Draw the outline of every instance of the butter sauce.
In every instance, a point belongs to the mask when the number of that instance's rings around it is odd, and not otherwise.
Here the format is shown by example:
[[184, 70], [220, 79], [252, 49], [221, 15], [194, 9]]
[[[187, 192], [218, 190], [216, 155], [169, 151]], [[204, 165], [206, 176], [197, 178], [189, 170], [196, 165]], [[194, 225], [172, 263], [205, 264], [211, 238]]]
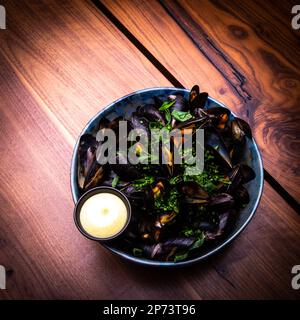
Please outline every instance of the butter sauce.
[[118, 234], [125, 226], [127, 222], [128, 218], [128, 213], [127, 208], [123, 200], [119, 197], [111, 193], [99, 193], [92, 196], [86, 200], [82, 206], [80, 211], [79, 216], [80, 223], [85, 232], [92, 236], [96, 238], [103, 239], [112, 237]]

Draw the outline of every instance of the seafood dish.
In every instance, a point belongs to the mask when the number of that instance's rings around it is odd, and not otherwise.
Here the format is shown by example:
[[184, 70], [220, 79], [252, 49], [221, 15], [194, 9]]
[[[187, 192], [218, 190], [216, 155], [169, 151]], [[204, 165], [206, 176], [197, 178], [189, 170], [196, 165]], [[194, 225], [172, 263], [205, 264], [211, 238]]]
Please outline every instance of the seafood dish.
[[[242, 119], [232, 115], [229, 109], [219, 106], [207, 108], [208, 93], [200, 91], [199, 85], [194, 85], [187, 98], [181, 93], [168, 96], [166, 101], [154, 96], [151, 103], [140, 105], [129, 115], [117, 116], [113, 120], [102, 117], [92, 132], [83, 134], [79, 140], [77, 154], [77, 184], [81, 195], [93, 188], [100, 186], [108, 186], [118, 189], [129, 199], [132, 209], [132, 218], [122, 238], [113, 240], [115, 247], [134, 256], [152, 260], [177, 262], [186, 260], [197, 255], [200, 251], [223, 238], [234, 226], [241, 210], [247, 206], [250, 200], [246, 184], [256, 177], [254, 170], [243, 161], [247, 139], [252, 139], [251, 129], [248, 123]], [[120, 123], [126, 124], [126, 134], [135, 128], [148, 138], [151, 143], [145, 144], [142, 139], [136, 139], [135, 143], [127, 139], [126, 145], [127, 151], [134, 149], [136, 157], [148, 160], [135, 163], [129, 160], [129, 154], [117, 150], [120, 143], [118, 139], [114, 161], [103, 163], [99, 160], [99, 154], [107, 153], [107, 144], [99, 138], [99, 132], [113, 131], [118, 138], [126, 135], [120, 133]], [[195, 174], [187, 160], [189, 156], [197, 158], [197, 144], [196, 133], [201, 131], [203, 135], [203, 146], [199, 148], [203, 158], [203, 169]], [[179, 157], [181, 162], [177, 164], [175, 154], [179, 144], [190, 139], [183, 134], [187, 130], [191, 135], [190, 148], [189, 153], [182, 152]], [[154, 137], [151, 132], [156, 131], [169, 133], [175, 131], [180, 133], [179, 137], [171, 136], [169, 144], [165, 144], [161, 135]], [[157, 147], [159, 156], [153, 161], [151, 150], [153, 146]]]

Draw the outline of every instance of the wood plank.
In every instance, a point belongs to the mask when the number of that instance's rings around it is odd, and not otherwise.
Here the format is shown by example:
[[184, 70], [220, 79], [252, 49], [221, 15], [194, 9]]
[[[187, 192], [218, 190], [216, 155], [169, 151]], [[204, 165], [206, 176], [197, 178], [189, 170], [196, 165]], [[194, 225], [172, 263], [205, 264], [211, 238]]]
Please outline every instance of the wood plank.
[[96, 10], [92, 4], [88, 2], [84, 4], [80, 1], [72, 3], [68, 1], [47, 1], [43, 4], [38, 1], [19, 2], [13, 1], [3, 1], [11, 22], [8, 26], [8, 30], [0, 34], [0, 47], [7, 60], [9, 60], [15, 71], [32, 93], [43, 102], [45, 112], [57, 118], [57, 124], [63, 126], [73, 137], [77, 137], [84, 124], [102, 107], [128, 93], [147, 87], [152, 87], [161, 85], [170, 86], [170, 84], [127, 40]]
[[290, 26], [290, 6], [277, 1], [268, 2], [240, 1], [161, 1], [161, 5], [158, 1], [120, 0], [116, 1], [102, 0], [109, 9], [138, 39], [182, 83], [188, 88], [197, 83], [212, 96], [227, 104], [231, 109], [250, 122], [264, 159], [264, 166], [284, 188], [297, 200], [300, 196], [300, 178], [298, 174], [300, 159], [299, 143], [300, 129], [298, 124], [300, 117], [299, 90], [300, 72], [298, 63], [300, 56], [299, 38]]
[[[69, 188], [69, 168], [75, 139], [89, 118], [104, 105], [129, 91], [153, 85], [169, 85], [159, 72], [90, 4], [82, 1], [31, 1], [23, 5], [12, 1], [6, 1], [5, 5], [10, 16], [11, 26], [1, 37], [0, 60], [0, 140], [2, 169], [0, 173], [1, 186], [0, 264], [8, 268], [7, 291], [0, 290], [0, 298], [59, 299], [125, 299], [140, 298], [172, 299], [224, 297], [258, 297], [269, 298], [275, 296], [289, 298], [297, 297], [298, 293], [290, 289], [290, 267], [299, 261], [298, 237], [299, 225], [296, 215], [267, 184], [260, 207], [253, 221], [237, 241], [221, 255], [185, 271], [148, 269], [123, 262], [117, 257], [110, 254], [96, 243], [86, 240], [75, 228], [72, 217], [73, 205]], [[266, 259], [266, 252], [273, 255]]]

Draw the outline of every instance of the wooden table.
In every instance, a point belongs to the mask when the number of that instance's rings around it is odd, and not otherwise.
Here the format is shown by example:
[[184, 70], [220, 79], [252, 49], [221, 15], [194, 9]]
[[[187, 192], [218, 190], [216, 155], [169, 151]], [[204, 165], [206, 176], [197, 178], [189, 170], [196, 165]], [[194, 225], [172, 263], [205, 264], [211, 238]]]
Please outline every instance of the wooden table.
[[[0, 138], [1, 142], [0, 199], [0, 264], [7, 269], [7, 290], [0, 290], [0, 299], [138, 299], [150, 298], [163, 299], [300, 298], [300, 290], [292, 290], [291, 283], [293, 266], [300, 263], [300, 221], [299, 217], [300, 179], [299, 121], [300, 117], [300, 31], [292, 30], [291, 23], [293, 1], [177, 1], [105, 0], [101, 1], [65, 0], [9, 0], [1, 2], [6, 8], [7, 30], [0, 30]], [[263, 195], [255, 217], [237, 240], [220, 254], [203, 263], [185, 269], [173, 270], [149, 269], [126, 262], [111, 254], [97, 244], [86, 239], [78, 232], [73, 222], [73, 203], [70, 191], [70, 162], [75, 141], [88, 120], [103, 107], [121, 96], [142, 88], [158, 86], [183, 86], [189, 88], [196, 83], [252, 124], [255, 137], [263, 157], [266, 176]]]

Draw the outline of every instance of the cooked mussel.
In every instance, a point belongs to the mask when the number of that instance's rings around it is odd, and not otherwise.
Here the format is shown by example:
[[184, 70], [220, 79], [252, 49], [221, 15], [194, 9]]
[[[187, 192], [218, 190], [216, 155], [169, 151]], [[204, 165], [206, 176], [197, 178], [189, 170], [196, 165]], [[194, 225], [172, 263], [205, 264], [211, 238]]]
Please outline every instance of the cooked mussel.
[[247, 190], [244, 186], [243, 186], [242, 185], [234, 191], [233, 196], [237, 205], [242, 206], [248, 204], [250, 202], [250, 198], [249, 194]]
[[177, 215], [177, 213], [173, 211], [173, 212], [164, 213], [159, 216], [156, 220], [155, 222], [155, 226], [158, 228], [162, 228], [163, 227], [167, 224], [174, 222], [175, 218]]
[[228, 123], [230, 115], [230, 111], [227, 109], [223, 107], [214, 107], [206, 110], [207, 113], [210, 117], [211, 122], [214, 127], [220, 130], [224, 130], [226, 128], [226, 124]]
[[170, 239], [169, 240], [155, 244], [151, 245], [143, 245], [142, 247], [144, 252], [146, 256], [157, 259], [162, 258], [160, 259], [169, 260], [167, 259], [171, 257], [171, 252], [173, 256], [177, 250], [186, 249], [187, 249], [192, 246], [195, 241], [195, 238], [190, 237], [182, 238], [184, 237], [180, 237], [176, 238]]
[[245, 164], [241, 164], [240, 166], [240, 170], [242, 177], [242, 183], [247, 183], [255, 178], [256, 175], [255, 174], [254, 170], [249, 166]]
[[[183, 96], [179, 94], [175, 96], [170, 96], [169, 98], [170, 100], [174, 99], [175, 103], [171, 106], [170, 111], [171, 113], [171, 115], [174, 110], [179, 111], [188, 111], [188, 106]], [[176, 120], [172, 115], [171, 126], [174, 127], [177, 122]]]
[[213, 240], [222, 235], [228, 227], [230, 223], [230, 221], [234, 213], [232, 212], [234, 211], [227, 211], [219, 215], [219, 222], [217, 227], [213, 230], [205, 232], [205, 239], [208, 240]]
[[78, 150], [78, 184], [79, 188], [85, 191], [89, 189], [97, 186], [103, 180], [105, 170], [105, 166], [99, 164], [96, 160], [96, 151], [99, 144], [96, 140], [94, 136], [90, 134], [86, 134], [81, 136], [79, 143]]
[[228, 151], [223, 139], [219, 133], [212, 127], [207, 127], [205, 131], [205, 142], [206, 146], [210, 148], [213, 153], [222, 161], [225, 166], [227, 165], [230, 168], [232, 168], [232, 162]]
[[116, 159], [115, 163], [110, 163], [110, 168], [124, 181], [130, 181], [141, 178], [142, 174], [140, 170], [138, 170], [137, 166], [134, 165], [130, 163], [126, 156], [121, 153], [116, 154]]
[[181, 195], [183, 195], [183, 202], [191, 204], [204, 204], [208, 203], [209, 194], [197, 183], [193, 181], [187, 181], [179, 184], [178, 188]]
[[191, 113], [195, 110], [199, 108], [203, 109], [204, 108], [208, 98], [208, 93], [204, 92], [201, 92], [200, 94], [200, 89], [198, 85], [195, 85], [191, 90], [189, 96], [189, 104]]
[[162, 194], [165, 189], [166, 185], [166, 180], [162, 181], [163, 180], [159, 180], [154, 183], [153, 183], [152, 187], [152, 191], [154, 196], [154, 198], [158, 198], [158, 197], [162, 196]]
[[141, 187], [137, 187], [134, 183], [130, 183], [130, 184], [124, 186], [121, 190], [130, 200], [135, 207], [141, 209], [147, 209], [149, 210], [153, 208], [153, 205], [154, 197], [152, 189], [150, 185], [145, 186]]
[[245, 138], [243, 137], [249, 137], [247, 138], [252, 139], [252, 134], [251, 129], [248, 123], [242, 119], [236, 117], [233, 121], [232, 119], [231, 125], [232, 135], [235, 140], [241, 141]]
[[148, 105], [140, 106], [137, 109], [137, 114], [138, 116], [146, 118], [148, 121], [152, 121], [157, 122], [163, 125], [165, 125], [165, 120], [163, 116], [155, 106], [151, 104], [146, 104]]
[[215, 195], [210, 199], [209, 206], [212, 209], [210, 210], [215, 210], [219, 212], [230, 209], [234, 204], [234, 199], [232, 195], [224, 193], [220, 193], [220, 194]]
[[145, 118], [141, 118], [135, 111], [134, 113], [132, 113], [129, 123], [132, 129], [139, 130], [141, 134], [145, 134], [148, 136], [150, 135], [148, 119], [147, 121]]

